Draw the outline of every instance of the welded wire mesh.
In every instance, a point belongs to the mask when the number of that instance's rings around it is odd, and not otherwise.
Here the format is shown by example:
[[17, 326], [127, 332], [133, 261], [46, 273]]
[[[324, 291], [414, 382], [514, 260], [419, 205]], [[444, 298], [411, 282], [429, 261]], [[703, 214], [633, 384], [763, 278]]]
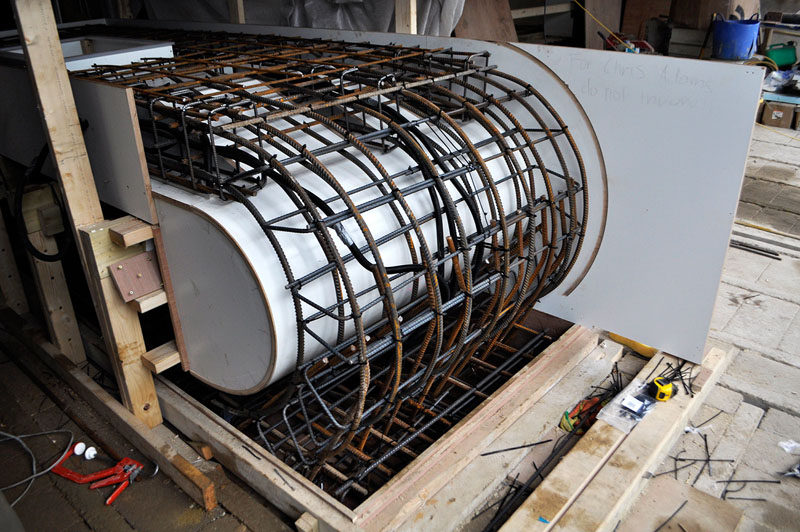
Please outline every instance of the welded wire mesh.
[[[280, 261], [297, 326], [297, 371], [233, 415], [254, 431], [269, 450], [343, 500], [358, 502], [377, 488], [540, 350], [545, 338], [524, 326], [534, 302], [556, 288], [569, 272], [579, 253], [588, 211], [586, 177], [578, 148], [559, 114], [530, 83], [493, 67], [488, 53], [266, 36], [153, 30], [146, 36], [175, 42], [176, 57], [86, 71], [79, 75], [133, 88], [150, 172], [154, 177], [246, 205]], [[287, 238], [312, 239], [322, 261], [312, 266], [285, 253]], [[267, 216], [262, 194], [286, 207]], [[389, 218], [391, 229], [378, 232], [375, 216]], [[318, 298], [322, 285], [330, 298]]]

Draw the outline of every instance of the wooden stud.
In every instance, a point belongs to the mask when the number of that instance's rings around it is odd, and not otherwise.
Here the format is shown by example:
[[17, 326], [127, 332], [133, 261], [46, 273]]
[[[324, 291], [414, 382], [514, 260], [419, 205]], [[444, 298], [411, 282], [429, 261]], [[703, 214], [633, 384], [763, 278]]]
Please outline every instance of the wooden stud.
[[[51, 339], [72, 362], [79, 365], [85, 362], [86, 356], [63, 269], [60, 261], [43, 261], [31, 256], [30, 258], [45, 321]], [[36, 231], [27, 235], [34, 247], [46, 254], [53, 254], [59, 251], [55, 238], [46, 235], [41, 231]]]
[[115, 245], [125, 248], [144, 242], [153, 238], [152, 225], [131, 216], [127, 216], [109, 229], [111, 240]]
[[135, 299], [131, 302], [139, 313], [145, 313], [151, 310], [167, 303], [167, 295], [164, 289], [160, 289]]
[[5, 304], [12, 310], [20, 315], [28, 312], [29, 308], [20, 277], [15, 258], [13, 253], [4, 219], [1, 212], [0, 215], [0, 292], [5, 300]]
[[417, 34], [417, 0], [395, 0], [395, 33]]
[[158, 374], [180, 363], [180, 356], [176, 348], [174, 340], [166, 343], [145, 353], [142, 358], [143, 364], [152, 372]]
[[[86, 359], [85, 353], [61, 261], [43, 261], [29, 255], [36, 286], [42, 308], [43, 317], [51, 339], [74, 364], [82, 364]], [[55, 203], [51, 188], [43, 186], [24, 193], [22, 205], [22, 213], [28, 240], [38, 250], [50, 256], [59, 252], [56, 240], [48, 234], [54, 231], [54, 226], [61, 226], [61, 210]], [[52, 208], [56, 208], [56, 214], [52, 215]], [[41, 212], [50, 213], [43, 217]], [[54, 217], [59, 223], [51, 222]]]
[[319, 523], [318, 519], [308, 512], [304, 512], [295, 522], [295, 526], [298, 532], [319, 532], [320, 530]]
[[236, 24], [245, 24], [245, 14], [244, 9], [243, 0], [228, 0], [229, 19], [231, 23]]
[[61, 209], [58, 205], [53, 204], [37, 208], [37, 212], [42, 232], [46, 236], [53, 236], [62, 233], [64, 230], [63, 220], [61, 214]]
[[60, 176], [60, 182], [73, 225], [77, 227], [101, 221], [103, 217], [77, 113], [50, 0], [13, 0], [13, 6], [29, 72], [31, 76], [44, 122], [50, 149]]

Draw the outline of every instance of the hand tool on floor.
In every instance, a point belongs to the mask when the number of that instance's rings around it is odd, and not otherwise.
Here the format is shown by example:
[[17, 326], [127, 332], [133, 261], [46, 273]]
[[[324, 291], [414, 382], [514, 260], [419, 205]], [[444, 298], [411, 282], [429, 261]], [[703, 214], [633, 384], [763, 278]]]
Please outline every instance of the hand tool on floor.
[[88, 489], [95, 489], [118, 484], [118, 486], [106, 500], [105, 505], [112, 504], [127, 486], [131, 485], [143, 469], [143, 465], [137, 461], [130, 458], [124, 457], [112, 467], [84, 475], [69, 469], [62, 464], [74, 454], [75, 450], [81, 442], [77, 442], [52, 469], [51, 472], [79, 484], [91, 483]]
[[652, 382], [649, 388], [650, 395], [659, 401], [666, 401], [672, 397], [673, 391], [673, 383], [664, 377], [656, 377]]

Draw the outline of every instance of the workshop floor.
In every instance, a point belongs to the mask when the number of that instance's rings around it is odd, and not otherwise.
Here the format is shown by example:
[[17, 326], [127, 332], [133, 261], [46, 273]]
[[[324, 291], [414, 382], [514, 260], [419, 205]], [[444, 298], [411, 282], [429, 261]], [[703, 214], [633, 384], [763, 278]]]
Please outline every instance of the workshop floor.
[[[712, 339], [733, 344], [742, 348], [693, 421], [694, 425], [719, 414], [705, 426], [712, 456], [735, 459], [735, 463], [715, 465], [712, 477], [703, 472], [695, 486], [717, 496], [722, 488], [715, 480], [727, 479], [735, 466], [737, 478], [774, 478], [800, 460], [781, 449], [777, 443], [787, 439], [800, 440], [800, 242], [794, 241], [798, 251], [762, 244], [781, 251], [781, 261], [734, 248], [729, 249], [710, 334]], [[37, 480], [28, 494], [15, 508], [26, 530], [168, 530], [195, 531], [290, 530], [286, 520], [236, 483], [221, 479], [221, 508], [205, 513], [162, 474], [129, 487], [112, 507], [102, 506], [108, 491], [98, 493], [50, 474]], [[800, 142], [783, 136], [797, 133], [786, 129], [778, 133], [756, 126], [737, 218], [742, 222], [800, 236]], [[0, 430], [17, 434], [60, 428], [71, 430], [79, 440], [92, 441], [23, 371], [0, 352]], [[744, 530], [800, 530], [800, 479], [788, 478], [780, 484], [748, 485], [738, 496], [768, 499], [764, 501], [730, 501], [745, 510]], [[5, 442], [0, 457], [0, 486], [29, 474], [30, 459], [20, 450]], [[29, 444], [41, 464], [58, 455], [66, 443], [62, 436], [30, 439]], [[102, 437], [122, 454], [144, 460], [119, 434], [109, 427]], [[670, 453], [700, 453], [702, 441], [696, 434], [684, 434]], [[699, 465], [679, 472], [681, 480], [691, 483], [698, 474]], [[66, 387], [49, 375], [46, 388]], [[89, 408], [77, 399], [68, 408], [80, 411]], [[8, 490], [5, 495], [12, 501], [20, 491]], [[672, 461], [667, 459], [661, 469], [672, 469]], [[773, 233], [760, 232], [766, 237], [781, 238]]]
[[[699, 476], [700, 464], [678, 472], [679, 479], [715, 496], [720, 496], [725, 485], [718, 480], [727, 480], [735, 469], [735, 479], [781, 479], [780, 475], [798, 463], [800, 450], [790, 455], [779, 446], [779, 442], [789, 440], [800, 442], [800, 282], [800, 241], [737, 224], [734, 230], [744, 230], [765, 239], [787, 243], [789, 248], [758, 241], [757, 245], [780, 252], [780, 260], [734, 248], [729, 248], [710, 331], [710, 339], [736, 345], [740, 350], [704, 405], [691, 421], [696, 426], [715, 416], [703, 428], [712, 458], [733, 459], [732, 463], [714, 463], [711, 476], [707, 469]], [[786, 136], [800, 136], [793, 130], [769, 130], [756, 125], [736, 220], [796, 236], [800, 234], [800, 142]], [[745, 511], [739, 530], [800, 530], [800, 478], [783, 477], [780, 484], [747, 484], [735, 497], [766, 500], [730, 500]], [[702, 436], [690, 432], [682, 436], [668, 455], [704, 456]], [[675, 462], [668, 457], [660, 467], [660, 471], [673, 470]]]

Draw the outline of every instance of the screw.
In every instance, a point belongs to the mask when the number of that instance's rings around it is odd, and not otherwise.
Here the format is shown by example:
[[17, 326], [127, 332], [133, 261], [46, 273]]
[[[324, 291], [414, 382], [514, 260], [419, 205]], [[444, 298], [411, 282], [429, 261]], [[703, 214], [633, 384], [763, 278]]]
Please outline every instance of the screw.
[[134, 293], [133, 289], [132, 291], [131, 289], [128, 293], [130, 294], [128, 295], [133, 295]]
[[137, 273], [137, 278], [141, 278], [144, 276], [140, 273]]
[[123, 267], [121, 264], [117, 266], [117, 268], [118, 270], [122, 270], [123, 268]]
[[144, 411], [148, 411], [150, 408], [150, 403], [147, 403], [143, 405], [143, 409]]

